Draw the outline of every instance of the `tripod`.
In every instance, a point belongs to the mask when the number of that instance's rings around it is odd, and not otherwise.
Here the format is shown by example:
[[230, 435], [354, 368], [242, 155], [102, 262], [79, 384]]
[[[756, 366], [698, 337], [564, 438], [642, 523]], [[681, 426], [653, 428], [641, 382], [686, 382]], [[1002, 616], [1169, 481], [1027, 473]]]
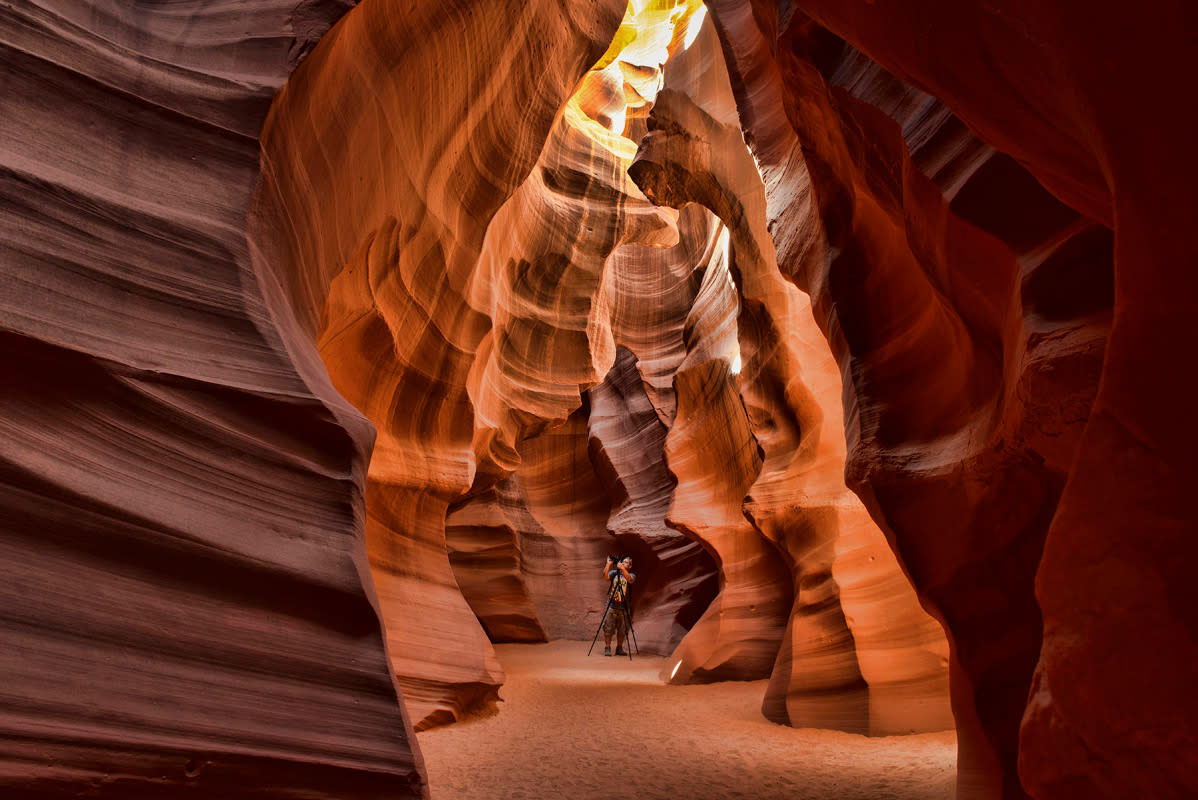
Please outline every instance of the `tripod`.
[[[591, 654], [608, 614], [611, 613], [622, 616], [627, 625], [627, 642], [629, 646], [626, 653], [631, 661], [634, 647], [639, 655], [639, 647], [636, 642], [628, 600], [626, 587], [625, 589], [623, 601], [613, 607], [619, 587], [619, 574], [611, 578], [611, 583], [604, 612], [588, 652], [588, 656]], [[619, 641], [617, 637], [617, 647]]]

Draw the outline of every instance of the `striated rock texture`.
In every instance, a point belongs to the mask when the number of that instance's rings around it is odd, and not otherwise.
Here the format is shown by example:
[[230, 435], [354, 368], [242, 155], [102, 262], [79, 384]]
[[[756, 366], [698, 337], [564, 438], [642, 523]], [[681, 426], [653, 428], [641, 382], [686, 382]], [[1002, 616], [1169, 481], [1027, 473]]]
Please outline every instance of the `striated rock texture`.
[[[590, 162], [590, 140], [579, 132], [578, 111], [558, 113], [586, 69], [601, 55], [621, 19], [618, 2], [602, 8], [536, 3], [513, 9], [469, 3], [365, 4], [324, 39], [277, 99], [263, 131], [263, 177], [249, 231], [261, 269], [278, 283], [282, 315], [292, 313], [297, 336], [315, 337], [332, 382], [377, 428], [366, 497], [368, 551], [394, 670], [417, 729], [451, 720], [494, 697], [503, 676], [486, 636], [460, 591], [450, 562], [445, 531], [448, 508], [485, 476], [501, 476], [517, 465], [514, 446], [534, 419], [562, 420], [579, 401], [577, 384], [602, 378], [604, 353], [588, 354], [589, 295], [599, 276], [604, 248], [666, 229], [647, 201], [620, 214], [601, 236], [578, 241], [578, 228], [537, 225], [556, 199], [573, 205], [576, 221], [588, 206], [585, 195], [573, 196], [569, 178]], [[434, 67], [447, 53], [469, 53], [472, 57], [451, 70]], [[563, 314], [546, 316], [557, 302]], [[544, 69], [516, 69], [531, 62]]]
[[666, 463], [667, 430], [650, 399], [632, 352], [619, 348], [616, 361], [603, 383], [589, 391], [591, 449], [602, 459], [596, 469], [613, 504], [606, 528], [617, 540], [612, 550], [633, 555], [636, 575], [634, 618], [636, 645], [647, 652], [669, 654], [713, 600], [718, 588], [716, 565], [703, 547], [669, 527], [667, 516], [676, 485]]
[[252, 270], [243, 228], [258, 165], [258, 134], [269, 104], [299, 59], [347, 7], [340, 3], [166, 4], [33, 2], [0, 8], [0, 424], [0, 790], [5, 797], [425, 797], [412, 731], [388, 669], [364, 555], [362, 497], [371, 434], [367, 423], [334, 392], [322, 370], [293, 357]]
[[[744, 132], [764, 176], [779, 268], [806, 292], [844, 373], [849, 482], [884, 527], [924, 603], [944, 621], [953, 645], [953, 692], [961, 752], [960, 785], [963, 797], [1189, 796], [1194, 793], [1193, 701], [1183, 676], [1193, 662], [1192, 611], [1176, 567], [1196, 518], [1180, 487], [1193, 472], [1184, 453], [1193, 443], [1192, 426], [1178, 436], [1169, 408], [1194, 382], [1169, 366], [1168, 354], [1192, 339], [1188, 279], [1177, 272], [1193, 167], [1176, 132], [1192, 127], [1194, 113], [1170, 98], [1160, 77], [1183, 68], [1193, 13], [1164, 3], [1138, 10], [1136, 20], [1073, 3], [1035, 9], [1020, 3], [843, 4], [816, 0], [785, 4], [710, 2], [728, 61]], [[963, 30], [978, 38], [962, 49]], [[822, 229], [812, 230], [810, 205]]]
[[499, 482], [451, 507], [446, 518], [446, 541], [449, 559], [462, 594], [481, 624], [491, 642], [545, 642], [547, 636], [531, 598], [525, 575], [527, 540], [536, 535], [544, 536], [543, 530], [529, 512], [520, 488], [514, 477]]
[[[602, 55], [620, 20], [618, 3], [597, 16], [591, 8], [529, 6], [505, 28], [494, 21], [508, 11], [463, 3], [460, 8], [363, 6], [327, 37], [281, 92], [263, 131], [263, 175], [249, 229], [258, 264], [278, 290], [279, 316], [295, 325], [297, 338], [314, 338], [333, 383], [378, 429], [366, 487], [366, 537], [393, 667], [417, 729], [445, 722], [492, 701], [503, 678], [488, 641], [591, 636], [603, 612], [604, 584], [598, 569], [608, 551], [630, 551], [639, 562], [638, 632], [647, 650], [669, 652], [712, 598], [715, 565], [700, 546], [665, 526], [660, 484], [646, 485], [639, 454], [668, 409], [668, 345], [659, 344], [640, 305], [616, 308], [630, 280], [664, 269], [675, 278], [655, 287], [679, 307], [709, 237], [710, 217], [688, 214], [688, 223], [649, 202], [625, 174], [636, 145], [623, 135], [628, 110], [651, 103], [660, 63], [699, 3], [645, 4], [630, 8], [607, 55]], [[623, 340], [655, 359], [644, 389], [636, 367], [611, 371]], [[447, 75], [429, 66], [447, 53], [472, 52], [467, 69]], [[526, 75], [517, 65], [542, 64], [546, 70]], [[585, 401], [581, 391], [609, 380]]]
[[[777, 722], [877, 734], [943, 729], [952, 725], [947, 702], [947, 647], [940, 629], [921, 609], [880, 532], [843, 480], [845, 451], [839, 402], [840, 373], [811, 315], [810, 302], [779, 276], [766, 223], [765, 191], [735, 120], [735, 104], [713, 28], [706, 25], [692, 50], [670, 62], [663, 91], [648, 120], [650, 131], [630, 172], [652, 198], [674, 206], [689, 200], [707, 205], [727, 223], [731, 271], [740, 294], [735, 361], [737, 401], [735, 412], [756, 450], [748, 481], [730, 496], [734, 517], [752, 523], [751, 532], [736, 535], [738, 544], [758, 537], [789, 575], [768, 581], [774, 592], [782, 591], [785, 634], [773, 647], [777, 654], [764, 706], [765, 715]], [[761, 600], [772, 595], [759, 589], [751, 605], [756, 622], [770, 617]], [[686, 503], [692, 509], [709, 509], [717, 503]]]
[[590, 638], [603, 608], [598, 562], [615, 549], [638, 561], [637, 626], [646, 649], [674, 653], [671, 681], [771, 676], [763, 711], [776, 721], [882, 734], [944, 725], [944, 674], [951, 674], [963, 798], [1190, 797], [1197, 793], [1193, 560], [1191, 373], [1195, 289], [1188, 232], [1198, 168], [1189, 153], [1198, 113], [1175, 90], [1194, 60], [1195, 11], [1159, 0], [1117, 11], [1078, 3], [710, 0], [711, 30], [697, 1], [495, 3], [367, 0], [329, 30], [351, 3], [28, 3], [0, 8], [0, 350], [0, 543], [4, 692], [0, 693], [0, 788], [27, 796], [425, 796], [411, 729], [450, 721], [493, 700], [502, 678], [489, 639]]
[[[262, 131], [261, 178], [248, 213], [248, 249], [236, 242], [227, 291], [207, 301], [220, 312], [213, 328], [233, 346], [252, 330], [272, 359], [245, 363], [222, 401], [274, 451], [333, 486], [312, 493], [328, 505], [329, 521], [274, 487], [291, 526], [280, 526], [250, 486], [236, 494], [256, 513], [238, 513], [238, 526], [262, 527], [293, 539], [296, 523], [342, 536], [354, 583], [338, 589], [378, 603], [394, 675], [415, 728], [447, 722], [493, 700], [503, 678], [488, 641], [590, 636], [602, 612], [603, 585], [596, 568], [607, 552], [628, 552], [637, 560], [637, 642], [649, 652], [669, 652], [688, 634], [672, 677], [678, 681], [776, 676], [771, 717], [790, 722], [792, 647], [779, 652], [807, 563], [784, 542], [789, 524], [754, 524], [743, 507], [754, 485], [784, 485], [786, 438], [761, 448], [777, 397], [736, 378], [742, 345], [761, 350], [737, 319], [757, 320], [761, 303], [741, 305], [745, 267], [733, 265], [728, 219], [696, 206], [669, 212], [650, 202], [625, 173], [664, 82], [662, 66], [671, 53], [692, 52], [692, 65], [674, 69], [697, 95], [727, 82], [699, 2], [631, 4], [617, 31], [620, 7], [527, 6], [511, 18], [508, 9], [466, 3], [401, 5], [380, 0], [357, 8], [321, 41], [276, 100]], [[186, 305], [199, 286], [164, 273], [157, 288], [169, 306]], [[880, 732], [866, 709], [819, 723]], [[444, 53], [469, 51], [477, 57], [454, 73], [430, 68]], [[187, 356], [219, 337], [211, 332], [160, 356], [162, 362]], [[235, 526], [228, 541], [274, 553], [268, 540]], [[209, 406], [172, 396], [166, 401], [202, 422]], [[196, 184], [202, 196], [219, 196], [219, 176]], [[855, 665], [854, 645], [846, 638], [832, 648]], [[187, 26], [165, 11], [158, 22], [177, 33]], [[753, 512], [764, 520], [775, 514], [757, 493]], [[554, 67], [531, 75], [518, 68], [525, 60]], [[245, 187], [228, 213], [244, 213]], [[279, 386], [252, 384], [260, 370]], [[311, 44], [295, 43], [289, 67]], [[315, 25], [305, 9], [294, 24]]]

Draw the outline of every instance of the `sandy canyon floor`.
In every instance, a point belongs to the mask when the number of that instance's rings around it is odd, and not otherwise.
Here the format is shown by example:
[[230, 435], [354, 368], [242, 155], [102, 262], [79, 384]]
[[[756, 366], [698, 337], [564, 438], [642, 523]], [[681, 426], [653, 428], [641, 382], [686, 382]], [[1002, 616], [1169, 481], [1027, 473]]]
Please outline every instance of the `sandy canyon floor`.
[[604, 658], [600, 641], [588, 659], [586, 643], [560, 641], [542, 645], [501, 645], [496, 648], [507, 674], [499, 713], [418, 734], [429, 776], [433, 800], [625, 800], [734, 800], [951, 800], [955, 781], [956, 745], [954, 732], [873, 739], [831, 731], [789, 728], [768, 723], [758, 712], [766, 681], [730, 682], [698, 686], [666, 686], [659, 676], [667, 661], [659, 657]]

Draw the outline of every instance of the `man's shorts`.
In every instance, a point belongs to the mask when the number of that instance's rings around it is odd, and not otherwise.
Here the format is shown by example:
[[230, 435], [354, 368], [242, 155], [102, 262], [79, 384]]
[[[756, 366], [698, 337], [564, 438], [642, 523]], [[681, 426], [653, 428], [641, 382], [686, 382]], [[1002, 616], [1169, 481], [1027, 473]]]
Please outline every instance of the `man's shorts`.
[[623, 607], [612, 604], [609, 609], [603, 625], [603, 631], [606, 636], [610, 636], [617, 633], [621, 637], [626, 635], [628, 628], [628, 622], [626, 613]]

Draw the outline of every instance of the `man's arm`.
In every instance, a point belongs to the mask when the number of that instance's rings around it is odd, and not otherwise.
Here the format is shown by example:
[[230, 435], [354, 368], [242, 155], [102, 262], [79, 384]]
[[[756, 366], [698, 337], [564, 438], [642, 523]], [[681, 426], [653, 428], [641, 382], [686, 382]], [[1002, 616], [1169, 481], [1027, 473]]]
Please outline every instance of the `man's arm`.
[[604, 580], [608, 580], [611, 578], [611, 574], [614, 562], [610, 555], [606, 560], [603, 569]]
[[623, 574], [630, 584], [635, 582], [635, 574], [630, 571], [627, 567], [622, 564], [618, 565], [620, 570]]

